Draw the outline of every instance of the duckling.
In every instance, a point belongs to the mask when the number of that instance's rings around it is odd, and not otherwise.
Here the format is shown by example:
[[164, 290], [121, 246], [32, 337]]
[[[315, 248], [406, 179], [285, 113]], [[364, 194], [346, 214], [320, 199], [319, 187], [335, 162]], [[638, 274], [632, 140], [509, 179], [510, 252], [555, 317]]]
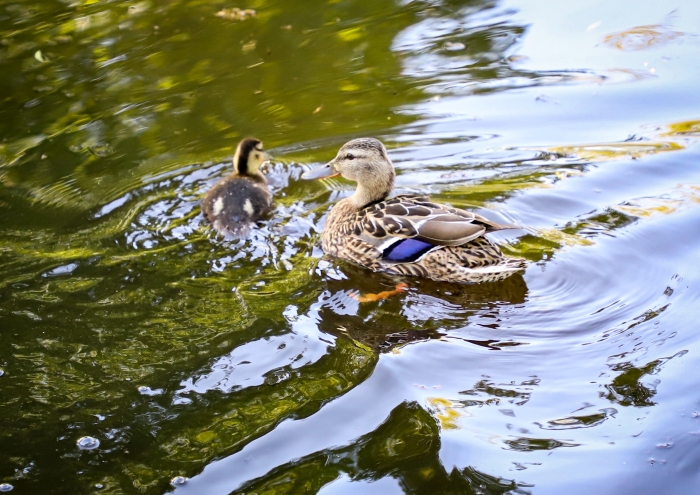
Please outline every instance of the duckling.
[[269, 190], [267, 180], [259, 168], [268, 159], [260, 140], [253, 138], [246, 138], [238, 144], [233, 160], [234, 172], [224, 178], [208, 191], [203, 200], [201, 206], [205, 218], [214, 228], [223, 233], [239, 238], [247, 236], [254, 222], [263, 217], [270, 209], [272, 202], [272, 195]]
[[340, 175], [349, 180], [357, 182], [356, 193], [334, 205], [327, 218], [322, 238], [322, 247], [327, 254], [356, 263], [374, 271], [381, 271], [397, 275], [424, 277], [438, 281], [473, 283], [501, 280], [524, 268], [525, 260], [505, 257], [497, 246], [485, 237], [484, 233], [519, 227], [512, 225], [500, 225], [472, 212], [433, 202], [427, 196], [403, 195], [387, 199], [394, 187], [395, 173], [393, 165], [383, 144], [375, 138], [361, 138], [350, 141], [341, 147], [335, 158], [326, 165], [302, 174], [303, 179], [318, 179]]

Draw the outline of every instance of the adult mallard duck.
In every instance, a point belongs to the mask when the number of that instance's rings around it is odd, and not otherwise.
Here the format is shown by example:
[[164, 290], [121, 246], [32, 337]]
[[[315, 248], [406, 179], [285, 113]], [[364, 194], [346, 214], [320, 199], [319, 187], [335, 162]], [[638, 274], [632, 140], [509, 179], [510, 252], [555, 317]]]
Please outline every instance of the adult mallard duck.
[[260, 219], [269, 211], [272, 201], [272, 195], [269, 190], [267, 180], [259, 168], [268, 159], [260, 140], [252, 138], [246, 138], [238, 144], [233, 160], [234, 172], [224, 178], [213, 187], [205, 196], [202, 202], [201, 207], [206, 220], [216, 229], [221, 232], [236, 237], [243, 237], [247, 235], [254, 222]]
[[500, 225], [472, 212], [432, 202], [426, 196], [402, 195], [387, 199], [394, 186], [395, 170], [383, 144], [374, 138], [361, 138], [350, 141], [341, 147], [336, 157], [326, 165], [302, 174], [303, 179], [318, 179], [340, 175], [349, 180], [357, 182], [355, 194], [336, 203], [328, 216], [322, 238], [322, 247], [327, 254], [356, 263], [372, 270], [399, 275], [409, 275], [450, 282], [480, 282], [501, 280], [524, 267], [524, 260], [505, 257], [499, 248], [483, 235], [489, 232], [518, 227], [511, 225]]

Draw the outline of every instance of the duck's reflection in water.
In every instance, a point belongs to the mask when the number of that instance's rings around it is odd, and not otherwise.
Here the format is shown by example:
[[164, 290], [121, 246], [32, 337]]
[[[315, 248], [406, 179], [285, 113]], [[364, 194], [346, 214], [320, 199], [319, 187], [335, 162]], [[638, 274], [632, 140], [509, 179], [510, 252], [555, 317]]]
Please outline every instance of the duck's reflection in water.
[[[407, 342], [441, 338], [452, 328], [461, 328], [476, 314], [492, 317], [498, 314], [500, 308], [522, 304], [526, 301], [528, 292], [527, 286], [521, 274], [516, 274], [503, 281], [479, 284], [453, 284], [422, 279], [398, 278], [368, 271], [354, 266], [343, 265], [344, 278], [337, 275], [341, 272], [334, 270], [335, 279], [328, 279], [328, 289], [320, 295], [318, 305], [319, 327], [322, 331], [340, 337], [349, 337], [377, 351], [385, 352]], [[383, 300], [376, 302], [360, 302], [366, 295], [385, 291], [395, 293]], [[474, 341], [475, 344], [489, 346], [499, 339]], [[400, 291], [390, 291], [399, 284], [407, 284], [407, 289]], [[495, 329], [497, 322], [488, 326]]]
[[[344, 366], [327, 371], [323, 380], [308, 384], [319, 392], [338, 380], [337, 373], [342, 373], [354, 383], [349, 386], [339, 386], [307, 414], [293, 414], [278, 418], [279, 423], [229, 456], [208, 464], [204, 471], [177, 489], [177, 493], [259, 493], [285, 486], [284, 493], [332, 493], [339, 487], [349, 488], [347, 483], [333, 484], [335, 480], [344, 480], [360, 490], [383, 487], [389, 490], [407, 493], [516, 493], [523, 487], [515, 481], [475, 470], [471, 467], [447, 468], [442, 464], [440, 454], [444, 424], [439, 410], [424, 402], [405, 397], [406, 383], [387, 366], [377, 366], [380, 353], [397, 350], [405, 344], [453, 336], [477, 345], [498, 349], [498, 340], [469, 340], [454, 333], [465, 327], [473, 315], [497, 315], [501, 309], [525, 303], [528, 291], [522, 276], [516, 275], [500, 282], [477, 285], [455, 285], [416, 279], [397, 279], [351, 266], [322, 262], [319, 268], [328, 285], [305, 314], [298, 315], [295, 307], [288, 307], [287, 316], [296, 338], [289, 339], [281, 354], [287, 356], [287, 363], [267, 363], [278, 371], [285, 367], [300, 377], [322, 364], [324, 357], [318, 355], [319, 346], [325, 346], [328, 357], [342, 351]], [[392, 290], [400, 282], [409, 283], [409, 289], [377, 302], [361, 303], [358, 295]], [[293, 347], [302, 352], [315, 347], [315, 358], [300, 367], [300, 361], [289, 362], [289, 356], [297, 352]], [[267, 386], [284, 387], [285, 381], [276, 383], [266, 380]], [[368, 408], [368, 396], [374, 405]]]

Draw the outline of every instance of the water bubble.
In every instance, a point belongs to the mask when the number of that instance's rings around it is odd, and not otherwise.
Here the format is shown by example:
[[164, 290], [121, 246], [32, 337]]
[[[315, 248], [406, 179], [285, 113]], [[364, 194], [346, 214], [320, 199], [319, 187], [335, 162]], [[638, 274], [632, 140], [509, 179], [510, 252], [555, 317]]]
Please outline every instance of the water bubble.
[[152, 396], [159, 395], [163, 393], [163, 389], [151, 389], [150, 387], [146, 386], [139, 386], [138, 389], [139, 393], [142, 395]]
[[100, 489], [104, 488], [104, 485], [100, 483], [98, 483], [94, 485], [96, 489]]
[[188, 398], [179, 396], [175, 396], [173, 399], [172, 404], [175, 405], [184, 405], [191, 404], [192, 400]]
[[445, 50], [450, 51], [458, 51], [466, 49], [466, 45], [460, 42], [446, 42], [444, 46]]
[[77, 442], [78, 447], [83, 450], [92, 450], [97, 448], [100, 444], [99, 440], [93, 437], [85, 436], [80, 438]]
[[4, 371], [1, 367], [0, 369], [0, 377], [4, 375], [5, 372]]
[[0, 484], [0, 492], [8, 492], [13, 490], [13, 485], [6, 483], [2, 483], [4, 484]]
[[42, 274], [42, 276], [47, 277], [60, 276], [70, 274], [78, 267], [78, 263], [70, 263], [65, 265], [59, 266]]
[[188, 478], [183, 476], [175, 476], [171, 481], [171, 485], [176, 486], [180, 486], [185, 484], [188, 480]]
[[53, 40], [57, 43], [63, 44], [72, 42], [73, 40], [72, 36], [68, 35], [57, 35], [53, 37]]
[[106, 157], [112, 155], [114, 151], [113, 147], [109, 143], [99, 142], [94, 144], [89, 147], [89, 151], [93, 154], [98, 157]]

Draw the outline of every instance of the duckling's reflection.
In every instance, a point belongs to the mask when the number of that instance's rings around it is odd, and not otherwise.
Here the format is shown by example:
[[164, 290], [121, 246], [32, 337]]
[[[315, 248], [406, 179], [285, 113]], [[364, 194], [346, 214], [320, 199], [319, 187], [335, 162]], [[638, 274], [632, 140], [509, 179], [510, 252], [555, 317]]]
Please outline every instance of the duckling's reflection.
[[[406, 342], [441, 338], [451, 328], [464, 326], [469, 317], [478, 313], [496, 315], [502, 307], [523, 303], [527, 300], [528, 288], [521, 274], [516, 274], [502, 281], [477, 284], [454, 284], [414, 278], [399, 278], [379, 273], [369, 272], [365, 269], [344, 263], [336, 265], [324, 261], [319, 264], [319, 271], [325, 272], [328, 287], [319, 298], [319, 328], [323, 331], [338, 337], [349, 337], [377, 351], [385, 352]], [[379, 302], [360, 302], [365, 294], [382, 291], [394, 294]], [[469, 341], [475, 344], [491, 347], [495, 340]], [[400, 283], [408, 284], [407, 290], [391, 290]], [[499, 323], [493, 323], [487, 326], [496, 330]]]

